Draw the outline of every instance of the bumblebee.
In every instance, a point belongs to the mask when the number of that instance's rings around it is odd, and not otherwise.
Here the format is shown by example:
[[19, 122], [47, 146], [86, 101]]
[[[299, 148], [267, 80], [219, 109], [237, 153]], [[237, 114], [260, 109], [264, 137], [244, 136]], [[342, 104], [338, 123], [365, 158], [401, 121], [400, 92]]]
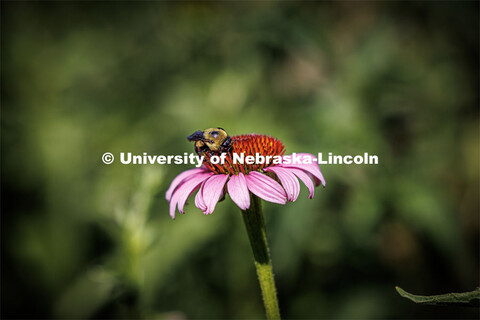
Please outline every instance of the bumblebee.
[[210, 128], [203, 131], [198, 130], [186, 138], [190, 141], [195, 141], [195, 150], [197, 154], [199, 154], [213, 151], [221, 153], [228, 152], [232, 151], [232, 139], [223, 128]]

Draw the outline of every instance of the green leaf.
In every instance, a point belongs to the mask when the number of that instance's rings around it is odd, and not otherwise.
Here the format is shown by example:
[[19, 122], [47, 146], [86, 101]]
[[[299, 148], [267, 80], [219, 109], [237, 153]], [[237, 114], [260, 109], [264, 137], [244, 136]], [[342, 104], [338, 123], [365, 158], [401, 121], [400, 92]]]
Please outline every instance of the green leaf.
[[438, 295], [426, 296], [415, 295], [407, 292], [402, 289], [398, 287], [394, 287], [402, 297], [409, 299], [415, 303], [433, 305], [454, 305], [476, 307], [480, 307], [480, 288], [478, 287], [473, 291], [469, 292], [457, 293], [450, 293]]

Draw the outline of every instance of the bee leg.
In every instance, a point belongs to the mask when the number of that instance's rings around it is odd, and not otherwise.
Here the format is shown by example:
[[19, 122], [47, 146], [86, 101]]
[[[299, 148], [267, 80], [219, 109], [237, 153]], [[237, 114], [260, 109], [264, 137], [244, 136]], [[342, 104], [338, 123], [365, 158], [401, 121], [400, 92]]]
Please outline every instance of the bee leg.
[[195, 152], [200, 155], [201, 154], [208, 152], [210, 149], [209, 150], [208, 146], [204, 145], [200, 147], [195, 147]]

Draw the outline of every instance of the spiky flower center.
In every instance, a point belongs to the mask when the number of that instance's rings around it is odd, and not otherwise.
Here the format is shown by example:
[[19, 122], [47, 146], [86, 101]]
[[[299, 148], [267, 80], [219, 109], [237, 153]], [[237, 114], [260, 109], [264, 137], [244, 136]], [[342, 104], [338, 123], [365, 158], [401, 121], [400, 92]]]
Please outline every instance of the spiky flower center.
[[[240, 172], [246, 174], [252, 171], [257, 171], [273, 165], [272, 157], [281, 156], [285, 153], [285, 148], [282, 142], [279, 140], [270, 136], [254, 134], [246, 134], [244, 135], [232, 136], [232, 151], [226, 154], [224, 163], [213, 164], [211, 158], [215, 155], [220, 156], [220, 153], [212, 151], [205, 153], [204, 164], [212, 171], [219, 174], [237, 174]], [[264, 157], [266, 159], [270, 155], [270, 161], [262, 161], [251, 164], [247, 164], [246, 161], [234, 161], [234, 154], [237, 154], [237, 160], [243, 156], [243, 160], [248, 156], [256, 157], [257, 154]]]

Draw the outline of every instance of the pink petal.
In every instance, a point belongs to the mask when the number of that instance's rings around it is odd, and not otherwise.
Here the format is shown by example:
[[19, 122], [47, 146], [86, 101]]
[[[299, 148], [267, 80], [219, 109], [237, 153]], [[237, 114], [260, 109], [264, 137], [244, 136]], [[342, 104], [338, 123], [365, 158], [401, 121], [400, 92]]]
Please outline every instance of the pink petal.
[[214, 175], [207, 180], [203, 188], [203, 199], [207, 208], [208, 209], [203, 213], [207, 214], [211, 214], [214, 210], [216, 206], [223, 191], [224, 186], [229, 176], [224, 174], [218, 174]]
[[203, 189], [205, 184], [205, 180], [201, 185], [200, 189], [196, 195], [195, 200], [195, 206], [204, 212], [206, 212], [207, 208], [205, 202], [203, 198]]
[[174, 220], [175, 216], [175, 213], [177, 205], [180, 213], [184, 213], [183, 211], [186, 201], [191, 194], [198, 188], [200, 184], [211, 176], [214, 172], [207, 172], [209, 173], [198, 174], [192, 177], [188, 180], [182, 183], [175, 191], [172, 196], [170, 200], [170, 215]]
[[245, 176], [248, 188], [252, 193], [265, 200], [273, 203], [286, 204], [287, 198], [285, 191], [280, 184], [271, 178], [265, 175], [254, 171]]
[[313, 198], [314, 194], [314, 188], [315, 188], [313, 183], [312, 180], [308, 174], [303, 171], [299, 169], [291, 168], [288, 169], [299, 178], [307, 187], [309, 191], [309, 195], [308, 198]]
[[275, 173], [279, 179], [286, 192], [288, 200], [293, 202], [297, 199], [300, 191], [300, 185], [296, 176], [289, 170], [293, 169], [289, 169], [280, 167], [268, 167], [263, 171], [270, 171]]
[[172, 195], [175, 190], [181, 183], [195, 175], [201, 173], [205, 172], [208, 170], [204, 167], [200, 167], [202, 168], [196, 168], [184, 171], [175, 177], [172, 182], [166, 193], [166, 198], [169, 202], [172, 196]]
[[250, 197], [245, 177], [242, 172], [237, 175], [232, 175], [229, 180], [227, 184], [227, 189], [231, 199], [236, 203], [241, 210], [247, 210], [250, 206]]
[[[305, 153], [298, 153], [297, 155], [303, 158], [304, 157], [309, 157], [312, 159], [312, 163], [310, 164], [293, 163], [289, 164], [282, 164], [278, 165], [279, 167], [290, 168], [295, 168], [303, 170], [307, 172], [313, 176], [316, 184], [317, 186], [321, 184], [325, 187], [326, 183], [322, 173], [321, 172], [318, 164], [314, 161], [315, 157], [313, 155]], [[286, 156], [284, 157], [293, 157], [290, 155]]]
[[[317, 178], [317, 177], [313, 175], [309, 172], [305, 170], [304, 170], [308, 175], [315, 183], [316, 188], [317, 187], [321, 184], [322, 184], [322, 181]], [[323, 187], [325, 187], [325, 184], [323, 184]], [[303, 169], [305, 169], [304, 167]]]

